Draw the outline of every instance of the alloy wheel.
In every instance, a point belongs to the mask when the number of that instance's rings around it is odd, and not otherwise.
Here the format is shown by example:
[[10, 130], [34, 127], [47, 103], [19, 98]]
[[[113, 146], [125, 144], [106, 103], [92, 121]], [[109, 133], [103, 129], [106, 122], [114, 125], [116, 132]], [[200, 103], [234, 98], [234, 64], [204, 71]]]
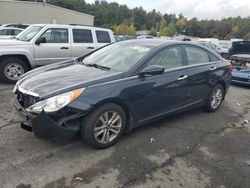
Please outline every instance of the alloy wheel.
[[106, 144], [112, 142], [119, 134], [121, 130], [122, 126], [122, 119], [120, 115], [117, 112], [113, 111], [103, 113], [97, 120], [94, 129], [94, 134], [95, 138], [98, 142], [102, 144]]
[[221, 88], [217, 88], [217, 90], [216, 88], [212, 95], [211, 107], [214, 109], [217, 109], [221, 103], [222, 101], [223, 96], [223, 92]]

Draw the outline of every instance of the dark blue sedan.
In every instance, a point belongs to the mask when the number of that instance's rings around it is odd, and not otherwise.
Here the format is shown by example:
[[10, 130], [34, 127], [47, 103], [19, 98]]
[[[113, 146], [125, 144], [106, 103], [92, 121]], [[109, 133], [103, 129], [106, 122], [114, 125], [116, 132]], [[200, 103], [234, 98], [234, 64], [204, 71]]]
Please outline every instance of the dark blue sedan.
[[212, 51], [188, 42], [147, 39], [143, 40], [132, 40], [114, 43], [85, 56], [72, 61], [63, 62], [43, 67], [30, 71], [17, 82], [14, 90], [15, 96], [13, 101], [19, 114], [23, 120], [21, 127], [26, 130], [33, 131], [35, 135], [41, 138], [49, 138], [55, 140], [67, 140], [80, 133], [85, 143], [97, 148], [104, 148], [110, 146], [116, 142], [124, 132], [129, 132], [134, 128], [164, 117], [196, 107], [203, 106], [209, 112], [214, 112], [219, 108], [229, 88], [232, 68], [231, 64]]

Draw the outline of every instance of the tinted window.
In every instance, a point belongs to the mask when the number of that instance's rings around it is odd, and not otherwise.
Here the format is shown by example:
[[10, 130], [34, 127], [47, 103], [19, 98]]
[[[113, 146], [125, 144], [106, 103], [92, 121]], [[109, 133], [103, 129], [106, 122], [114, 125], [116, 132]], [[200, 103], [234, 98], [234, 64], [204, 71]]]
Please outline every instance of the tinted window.
[[220, 61], [220, 59], [216, 57], [216, 56], [211, 53], [209, 53], [210, 58], [210, 62], [216, 62]]
[[162, 50], [154, 56], [153, 57], [153, 58], [149, 60], [148, 65], [159, 65], [163, 66], [167, 69], [169, 69], [179, 67], [183, 65], [182, 62], [182, 54], [181, 47], [177, 46], [173, 46], [175, 47], [169, 47]]
[[74, 43], [93, 43], [93, 41], [92, 34], [90, 30], [78, 29], [73, 29], [73, 39]]
[[188, 60], [188, 64], [192, 65], [193, 64], [205, 63], [209, 62], [209, 56], [207, 52], [207, 51], [204, 50], [200, 48], [192, 46], [187, 46], [185, 47], [186, 51]]
[[68, 43], [68, 29], [64, 29], [54, 28], [53, 29], [49, 29], [44, 32], [46, 33], [43, 33], [41, 37], [45, 37], [46, 39], [46, 43]]
[[15, 35], [19, 34], [22, 30], [13, 30], [14, 35]]
[[233, 49], [235, 53], [240, 52], [244, 52], [249, 53], [250, 51], [250, 43], [238, 42], [237, 43], [233, 43]]
[[4, 29], [0, 30], [0, 35], [12, 35], [11, 30], [12, 29]]
[[108, 32], [104, 31], [96, 31], [96, 34], [98, 43], [110, 43], [111, 41], [110, 37]]

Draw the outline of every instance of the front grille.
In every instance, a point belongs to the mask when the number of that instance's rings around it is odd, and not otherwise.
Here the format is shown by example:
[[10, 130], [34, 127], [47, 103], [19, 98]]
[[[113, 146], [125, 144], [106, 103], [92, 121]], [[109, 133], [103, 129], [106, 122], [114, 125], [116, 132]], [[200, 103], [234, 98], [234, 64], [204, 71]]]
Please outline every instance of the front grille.
[[20, 105], [24, 108], [26, 108], [36, 103], [37, 102], [36, 98], [30, 95], [25, 94], [17, 90], [16, 93], [16, 97]]
[[247, 78], [233, 77], [232, 76], [232, 80], [246, 82], [248, 82], [249, 79]]

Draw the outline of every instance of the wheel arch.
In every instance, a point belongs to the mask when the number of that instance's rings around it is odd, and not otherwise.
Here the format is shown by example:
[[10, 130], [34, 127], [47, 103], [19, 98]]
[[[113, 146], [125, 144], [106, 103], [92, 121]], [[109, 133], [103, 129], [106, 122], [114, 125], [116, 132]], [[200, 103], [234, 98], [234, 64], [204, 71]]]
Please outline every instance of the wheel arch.
[[12, 54], [8, 55], [4, 55], [0, 56], [0, 62], [5, 59], [10, 58], [17, 58], [23, 60], [24, 63], [25, 61], [25, 63], [28, 67], [29, 71], [30, 70], [32, 69], [31, 64], [27, 56], [22, 54]]

